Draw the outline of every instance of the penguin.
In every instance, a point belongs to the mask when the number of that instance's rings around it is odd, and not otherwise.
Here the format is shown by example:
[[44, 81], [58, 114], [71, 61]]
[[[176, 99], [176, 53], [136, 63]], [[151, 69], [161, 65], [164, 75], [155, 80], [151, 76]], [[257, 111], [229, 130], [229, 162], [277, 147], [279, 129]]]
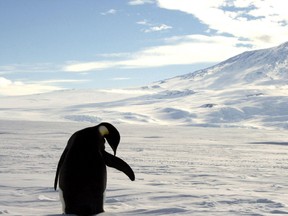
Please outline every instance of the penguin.
[[[112, 167], [125, 173], [129, 177], [132, 182], [136, 179], [133, 171], [129, 165], [124, 161], [116, 156], [116, 152], [120, 139], [120, 135], [117, 129], [109, 123], [103, 122], [98, 125], [80, 130], [74, 133], [70, 138], [59, 160], [56, 172], [54, 184], [54, 189], [57, 190], [57, 184], [59, 184], [59, 192], [64, 214], [89, 215], [96, 214], [104, 212], [104, 194], [106, 189], [107, 175], [106, 166]], [[108, 143], [115, 154], [113, 155], [105, 151], [105, 139]]]

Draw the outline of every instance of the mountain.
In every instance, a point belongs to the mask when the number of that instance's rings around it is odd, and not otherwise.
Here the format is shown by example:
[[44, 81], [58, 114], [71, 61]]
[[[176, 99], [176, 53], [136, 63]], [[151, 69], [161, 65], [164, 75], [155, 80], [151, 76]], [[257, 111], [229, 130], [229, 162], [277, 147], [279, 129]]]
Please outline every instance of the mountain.
[[240, 127], [278, 129], [288, 128], [288, 42], [276, 47], [246, 52], [231, 58], [209, 68], [153, 83], [153, 84], [139, 88], [116, 90], [67, 90], [29, 96], [1, 98], [0, 119], [19, 119], [61, 121], [85, 121], [96, 123], [103, 121], [108, 121], [115, 123], [173, 125], [221, 127]]
[[192, 88], [219, 89], [223, 89], [229, 87], [235, 87], [241, 85], [272, 85], [287, 84], [288, 78], [288, 42], [287, 42], [277, 47], [253, 51], [248, 51], [233, 57], [216, 65], [209, 68], [180, 76], [160, 82], [162, 84], [168, 82], [173, 87], [181, 87], [182, 86]]

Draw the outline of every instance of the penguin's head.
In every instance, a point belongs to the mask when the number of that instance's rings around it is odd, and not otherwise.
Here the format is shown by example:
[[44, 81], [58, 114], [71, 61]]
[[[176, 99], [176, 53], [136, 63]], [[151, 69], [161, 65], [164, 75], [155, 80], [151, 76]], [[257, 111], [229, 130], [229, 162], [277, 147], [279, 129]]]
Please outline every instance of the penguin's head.
[[117, 129], [112, 125], [104, 122], [96, 126], [98, 130], [100, 135], [107, 140], [107, 141], [113, 150], [114, 154], [114, 156], [109, 153], [105, 151], [102, 152], [104, 161], [107, 166], [112, 167], [118, 170], [123, 172], [133, 181], [135, 180], [135, 176], [133, 171], [129, 165], [126, 162], [119, 158], [115, 156], [118, 145], [120, 141], [120, 135]]
[[100, 134], [102, 136], [106, 139], [108, 143], [111, 147], [114, 153], [114, 157], [116, 155], [116, 151], [119, 143], [120, 141], [120, 135], [118, 131], [114, 126], [109, 123], [104, 122], [100, 124], [97, 127]]

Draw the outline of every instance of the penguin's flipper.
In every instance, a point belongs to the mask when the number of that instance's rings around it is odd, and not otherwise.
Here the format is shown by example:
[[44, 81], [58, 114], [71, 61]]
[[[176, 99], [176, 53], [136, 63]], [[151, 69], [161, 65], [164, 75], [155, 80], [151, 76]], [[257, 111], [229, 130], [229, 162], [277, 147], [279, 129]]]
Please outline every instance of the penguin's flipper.
[[123, 172], [129, 177], [131, 181], [133, 181], [135, 180], [135, 176], [133, 171], [132, 169], [126, 162], [119, 158], [105, 151], [103, 151], [103, 157], [106, 165], [110, 167], [112, 167], [118, 170]]
[[55, 191], [57, 189], [57, 185], [58, 181], [59, 173], [63, 163], [66, 156], [67, 150], [68, 152], [67, 147], [62, 154], [57, 166], [56, 177], [55, 175], [54, 186]]

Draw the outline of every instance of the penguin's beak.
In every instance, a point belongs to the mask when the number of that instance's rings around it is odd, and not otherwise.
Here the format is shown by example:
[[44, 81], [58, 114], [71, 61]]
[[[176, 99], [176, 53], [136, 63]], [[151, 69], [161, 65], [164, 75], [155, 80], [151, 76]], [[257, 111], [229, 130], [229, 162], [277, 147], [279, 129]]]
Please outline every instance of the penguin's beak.
[[105, 138], [112, 149], [114, 153], [114, 157], [116, 155], [116, 151], [120, 141], [120, 135], [118, 131], [114, 126], [109, 123], [104, 123], [106, 122], [99, 124], [98, 126], [100, 134]]

